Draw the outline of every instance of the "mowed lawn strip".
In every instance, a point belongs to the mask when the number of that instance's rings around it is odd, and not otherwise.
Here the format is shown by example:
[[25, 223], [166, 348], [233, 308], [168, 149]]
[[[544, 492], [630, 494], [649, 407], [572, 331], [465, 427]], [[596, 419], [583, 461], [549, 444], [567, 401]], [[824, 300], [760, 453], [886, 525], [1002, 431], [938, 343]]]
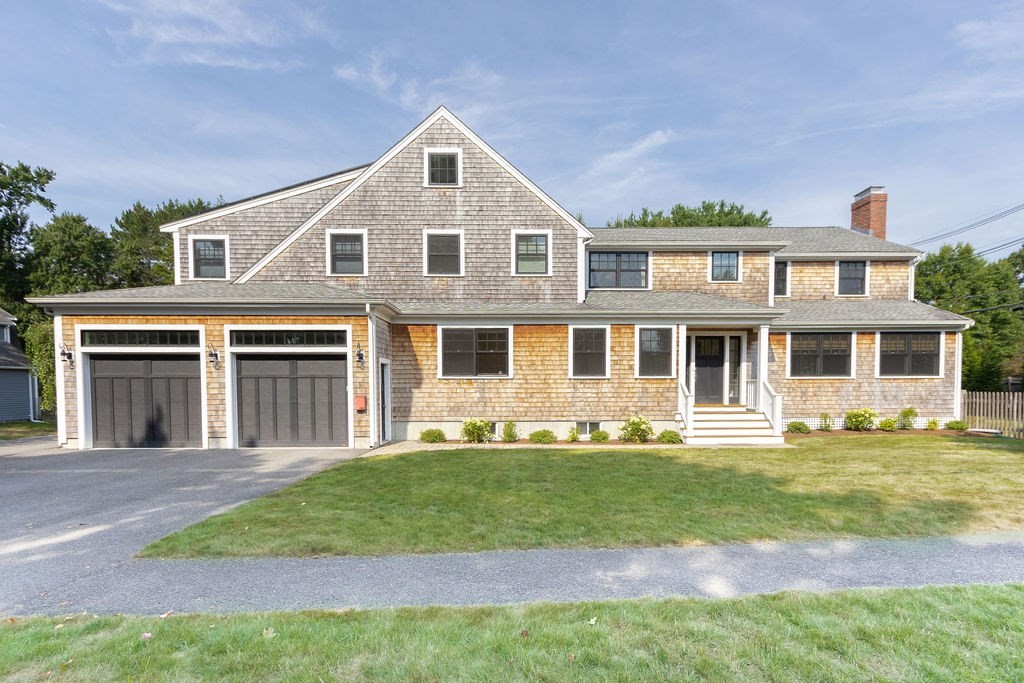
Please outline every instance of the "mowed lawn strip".
[[142, 551], [147, 557], [224, 557], [405, 554], [502, 549], [654, 546], [839, 537], [908, 537], [1024, 527], [1024, 443], [1004, 439], [898, 435], [855, 435], [799, 439], [791, 449], [500, 449], [474, 448], [374, 457], [347, 462], [291, 486], [165, 537]]
[[129, 680], [448, 681], [701, 680], [756, 681], [907, 680], [1003, 681], [1024, 680], [1024, 586], [1006, 585], [845, 592], [832, 594], [784, 594], [718, 601], [679, 599], [478, 608], [419, 608], [365, 611], [170, 616], [166, 618], [91, 617], [8, 619], [0, 628], [0, 676], [5, 680]]
[[50, 435], [56, 433], [56, 425], [52, 422], [40, 422], [20, 421], [18, 422], [12, 422], [0, 423], [0, 441], [7, 440], [38, 436]]

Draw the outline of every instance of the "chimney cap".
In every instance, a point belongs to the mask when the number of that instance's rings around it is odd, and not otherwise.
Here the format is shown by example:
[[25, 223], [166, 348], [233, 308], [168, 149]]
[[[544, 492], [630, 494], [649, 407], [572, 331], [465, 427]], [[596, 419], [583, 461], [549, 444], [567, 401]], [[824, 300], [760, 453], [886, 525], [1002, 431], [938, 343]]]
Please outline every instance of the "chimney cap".
[[869, 186], [854, 196], [855, 201], [868, 197], [869, 195], [886, 194], [885, 186], [877, 185], [879, 186]]

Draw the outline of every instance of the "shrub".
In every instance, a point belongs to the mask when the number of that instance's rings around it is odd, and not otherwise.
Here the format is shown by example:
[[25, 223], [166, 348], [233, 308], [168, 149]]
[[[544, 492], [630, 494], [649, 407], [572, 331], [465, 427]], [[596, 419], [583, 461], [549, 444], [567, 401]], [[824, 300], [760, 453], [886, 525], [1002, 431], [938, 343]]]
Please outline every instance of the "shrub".
[[571, 443], [580, 442], [580, 430], [574, 426], [569, 429], [567, 441]]
[[654, 430], [652, 425], [649, 420], [640, 416], [633, 416], [626, 420], [626, 421], [620, 429], [620, 440], [638, 443], [643, 443], [651, 439], [654, 435]]
[[822, 413], [820, 416], [820, 424], [819, 429], [820, 431], [829, 432], [833, 431], [834, 427], [834, 420], [829, 413]]
[[900, 412], [898, 417], [896, 420], [897, 428], [901, 430], [909, 430], [914, 428], [914, 421], [918, 414], [915, 408], [909, 407]]
[[658, 434], [656, 438], [657, 441], [664, 444], [682, 444], [682, 439], [677, 430], [665, 429]]
[[936, 418], [932, 418], [927, 421], [926, 430], [933, 431], [938, 430], [939, 426], [939, 422]]
[[491, 422], [480, 418], [466, 419], [462, 424], [461, 433], [461, 439], [464, 442], [477, 443], [483, 443], [491, 440], [493, 436], [491, 429]]
[[593, 431], [590, 435], [590, 441], [596, 443], [604, 443], [608, 442], [610, 438], [610, 434], [605, 430], [599, 430], [601, 429]]
[[946, 423], [945, 427], [947, 430], [964, 431], [968, 429], [969, 425], [965, 421], [961, 420], [951, 420]]
[[787, 427], [787, 432], [792, 433], [805, 434], [810, 433], [811, 429], [805, 422], [799, 421], [790, 421]]
[[890, 418], [885, 418], [880, 421], [877, 426], [879, 430], [887, 432], [893, 432], [897, 431], [898, 427], [898, 423], [896, 419]]
[[871, 408], [858, 409], [851, 410], [846, 413], [844, 419], [844, 428], [853, 431], [868, 431], [874, 429], [875, 423], [878, 413]]
[[502, 432], [502, 442], [516, 442], [519, 438], [516, 423], [513, 421], [505, 421]]
[[442, 443], [446, 441], [446, 436], [444, 431], [439, 428], [430, 428], [420, 432], [420, 441], [424, 443]]
[[546, 429], [541, 429], [531, 433], [528, 438], [531, 443], [540, 444], [548, 444], [553, 443], [558, 439], [552, 430]]

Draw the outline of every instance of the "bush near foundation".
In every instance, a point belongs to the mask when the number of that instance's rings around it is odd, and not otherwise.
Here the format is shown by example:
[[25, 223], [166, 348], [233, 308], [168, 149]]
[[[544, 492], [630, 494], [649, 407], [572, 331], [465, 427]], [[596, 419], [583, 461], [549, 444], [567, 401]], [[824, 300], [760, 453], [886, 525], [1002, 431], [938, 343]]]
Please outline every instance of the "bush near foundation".
[[479, 418], [468, 419], [463, 422], [461, 430], [461, 439], [463, 442], [476, 443], [485, 443], [492, 439], [491, 425], [490, 421]]
[[518, 440], [519, 436], [516, 423], [513, 421], [506, 421], [503, 426], [502, 437], [502, 442], [514, 442]]
[[656, 439], [659, 443], [668, 444], [682, 444], [682, 438], [677, 430], [665, 429], [659, 433]]
[[620, 429], [620, 440], [637, 443], [643, 443], [650, 440], [654, 435], [654, 430], [652, 425], [649, 420], [641, 416], [633, 416], [626, 420], [626, 421]]
[[553, 443], [558, 439], [552, 430], [546, 429], [541, 429], [531, 433], [528, 438], [531, 443], [540, 444], [548, 444]]
[[945, 428], [948, 430], [962, 431], [966, 431], [969, 427], [968, 423], [962, 420], [951, 420], [946, 423]]
[[897, 420], [892, 418], [886, 418], [881, 420], [878, 424], [878, 429], [882, 431], [889, 432], [895, 432], [899, 428]]
[[878, 416], [878, 412], [869, 408], [851, 410], [846, 413], [844, 419], [844, 429], [854, 431], [869, 431], [875, 428], [875, 421]]
[[442, 443], [446, 441], [446, 436], [444, 431], [439, 428], [432, 428], [421, 431], [420, 436], [420, 441], [424, 443]]
[[810, 433], [811, 429], [807, 424], [801, 421], [793, 421], [788, 424], [787, 429], [788, 433], [806, 434]]
[[610, 439], [610, 434], [605, 430], [594, 430], [590, 435], [590, 441], [594, 443], [607, 443]]
[[925, 429], [929, 431], [934, 431], [938, 430], [939, 426], [939, 421], [935, 418], [930, 418], [927, 422]]
[[825, 432], [829, 432], [833, 431], [834, 427], [834, 418], [828, 413], [822, 413], [820, 416], [820, 423], [819, 430]]
[[574, 426], [570, 428], [568, 433], [567, 442], [575, 443], [580, 441], [580, 432], [578, 428]]
[[897, 428], [901, 430], [908, 430], [913, 429], [915, 419], [918, 415], [918, 411], [912, 407], [908, 407], [900, 412], [898, 417], [896, 420]]

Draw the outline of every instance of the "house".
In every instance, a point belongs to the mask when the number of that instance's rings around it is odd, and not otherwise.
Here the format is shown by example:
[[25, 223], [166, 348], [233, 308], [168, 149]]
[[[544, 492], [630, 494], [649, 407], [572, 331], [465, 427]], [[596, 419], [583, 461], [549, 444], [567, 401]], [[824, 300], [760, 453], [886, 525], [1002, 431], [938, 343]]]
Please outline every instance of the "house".
[[29, 361], [17, 344], [15, 326], [17, 319], [5, 310], [0, 309], [0, 422], [19, 421], [38, 419], [38, 389], [37, 380]]
[[659, 429], [678, 429], [690, 443], [777, 443], [790, 419], [816, 424], [820, 415], [870, 406], [888, 416], [913, 405], [923, 418], [959, 418], [961, 333], [972, 321], [912, 300], [916, 250], [885, 240], [885, 189], [872, 186], [856, 197], [852, 212], [856, 228], [783, 228], [591, 229], [582, 224], [442, 106], [373, 163], [238, 201], [161, 227], [174, 237], [175, 285], [32, 298], [52, 315], [65, 360], [58, 364], [59, 442], [70, 447], [156, 446], [229, 447], [333, 445], [369, 448], [391, 440], [416, 439], [423, 428], [441, 427], [454, 439], [464, 418], [517, 421], [521, 434], [545, 427], [564, 437], [573, 425], [585, 436], [599, 427], [613, 432], [631, 414], [645, 415]]

